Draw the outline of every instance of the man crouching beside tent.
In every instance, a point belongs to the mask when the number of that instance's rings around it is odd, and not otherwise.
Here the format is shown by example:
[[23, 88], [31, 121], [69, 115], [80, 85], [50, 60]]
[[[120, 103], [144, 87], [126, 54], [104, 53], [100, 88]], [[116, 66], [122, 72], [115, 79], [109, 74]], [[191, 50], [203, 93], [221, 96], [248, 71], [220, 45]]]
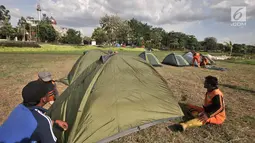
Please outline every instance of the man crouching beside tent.
[[200, 53], [193, 51], [191, 51], [193, 55], [192, 64], [193, 67], [195, 63], [195, 60], [197, 62], [197, 66], [200, 67], [200, 60], [201, 56], [200, 58]]
[[[223, 97], [223, 93], [218, 89], [218, 79], [215, 77], [211, 76], [207, 76], [206, 78], [205, 76], [204, 88], [208, 89], [205, 95], [204, 103], [203, 107], [199, 107], [194, 105], [188, 104], [188, 108], [194, 119], [188, 121], [177, 125], [174, 125], [175, 129], [182, 131], [183, 131], [190, 127], [194, 127], [201, 126], [205, 124], [222, 124], [225, 120], [226, 119], [225, 108]], [[170, 129], [174, 126], [169, 126]]]
[[29, 83], [24, 87], [22, 91], [23, 103], [19, 104], [12, 112], [8, 118], [3, 124], [0, 128], [0, 142], [9, 143], [19, 142], [24, 143], [32, 142], [49, 143], [55, 143], [57, 139], [54, 134], [52, 129], [54, 124], [60, 127], [64, 130], [68, 130], [68, 125], [66, 122], [59, 120], [52, 121], [50, 117], [45, 115], [46, 109], [42, 108], [45, 104], [49, 102], [54, 91], [54, 85], [51, 83], [47, 83], [36, 80]]

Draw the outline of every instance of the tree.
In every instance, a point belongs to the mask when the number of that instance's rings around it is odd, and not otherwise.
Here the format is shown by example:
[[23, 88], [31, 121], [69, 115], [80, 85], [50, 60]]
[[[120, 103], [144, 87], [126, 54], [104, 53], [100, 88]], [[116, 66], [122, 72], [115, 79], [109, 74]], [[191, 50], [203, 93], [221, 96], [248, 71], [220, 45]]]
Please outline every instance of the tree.
[[45, 23], [50, 24], [52, 23], [50, 18], [45, 14], [44, 13], [41, 21]]
[[230, 57], [232, 54], [233, 46], [231, 41], [227, 42], [224, 42], [226, 45], [230, 50]]
[[162, 37], [164, 30], [160, 28], [153, 28], [150, 33], [151, 44], [149, 48], [157, 48], [157, 49], [161, 48], [161, 42], [163, 38]]
[[100, 24], [102, 28], [106, 33], [108, 37], [108, 39], [110, 43], [116, 41], [117, 39], [116, 35], [118, 30], [120, 31], [119, 28], [121, 26], [122, 22], [121, 18], [117, 16], [114, 15], [110, 16], [106, 15], [100, 19]]
[[107, 37], [106, 33], [102, 28], [98, 27], [95, 29], [94, 30], [94, 31], [92, 35], [92, 39], [97, 40], [95, 41], [99, 44], [102, 44], [108, 40]]
[[81, 42], [82, 40], [80, 31], [77, 31], [73, 29], [69, 29], [67, 32], [67, 36], [66, 34], [63, 38], [62, 36], [62, 42], [68, 44], [81, 44]]
[[11, 37], [12, 36], [16, 34], [15, 28], [14, 30], [12, 26], [9, 22], [9, 21], [11, 17], [9, 13], [9, 9], [8, 11], [5, 7], [6, 6], [0, 5], [0, 37], [5, 37], [6, 39], [10, 39]]
[[147, 23], [143, 23], [133, 18], [134, 19], [129, 20], [128, 23], [128, 24], [130, 28], [130, 38], [133, 44], [134, 43], [138, 46], [142, 46], [143, 42], [144, 41], [147, 46], [150, 45], [152, 39], [151, 38], [152, 34], [151, 33], [152, 26], [148, 25]]
[[242, 45], [241, 53], [242, 53], [246, 56], [248, 48], [247, 45], [243, 44]]
[[245, 54], [246, 55], [248, 48], [249, 47], [244, 44], [233, 44], [233, 53]]
[[3, 38], [9, 39], [15, 35], [16, 35], [16, 33], [15, 29], [13, 29], [12, 25], [8, 22], [4, 22], [2, 27], [0, 29], [0, 37], [5, 37]]
[[176, 32], [175, 35], [175, 36], [178, 40], [179, 46], [178, 48], [181, 49], [185, 49], [185, 48], [187, 44], [188, 36], [185, 34], [180, 32]]
[[17, 26], [18, 24], [18, 31], [21, 36], [22, 34], [22, 41], [25, 41], [26, 37], [25, 39], [26, 35], [26, 31], [27, 33], [26, 27], [27, 23], [25, 18], [23, 17], [22, 16], [19, 20]]
[[178, 40], [179, 40], [177, 36], [176, 32], [172, 32], [174, 31], [168, 33], [168, 41], [169, 41], [168, 45], [170, 48], [177, 49], [179, 47], [179, 43]]
[[204, 39], [204, 47], [205, 49], [203, 50], [207, 51], [212, 50], [216, 50], [217, 48], [217, 39], [213, 37], [208, 37]]
[[247, 52], [252, 55], [255, 53], [255, 45], [247, 45]]
[[9, 10], [8, 10], [4, 7], [6, 6], [0, 5], [0, 27], [3, 26], [4, 23], [9, 22], [9, 21], [11, 18], [10, 13], [9, 15]]
[[131, 30], [129, 26], [127, 21], [121, 21], [118, 26], [116, 30], [116, 40], [120, 43], [126, 42], [125, 43], [128, 41], [128, 34], [129, 34]]
[[134, 19], [129, 20], [128, 23], [128, 24], [130, 28], [129, 38], [130, 37], [132, 43], [138, 46], [141, 46], [141, 41], [140, 41], [141, 39], [144, 35], [142, 31], [142, 28], [143, 24], [139, 21], [133, 18]]
[[39, 26], [39, 31], [38, 35], [40, 39], [40, 41], [45, 42], [52, 42], [56, 41], [57, 36], [57, 32], [55, 30], [52, 26], [53, 25], [51, 25], [46, 22], [43, 21], [39, 23], [38, 28]]
[[85, 43], [86, 45], [91, 43], [92, 39], [91, 37], [85, 36], [84, 35], [83, 41], [84, 45]]
[[161, 41], [161, 45], [165, 47], [169, 46], [168, 45], [168, 34], [164, 29], [161, 34], [162, 40]]
[[187, 38], [187, 42], [186, 43], [188, 44], [185, 46], [189, 49], [196, 50], [200, 50], [201, 46], [201, 45], [198, 41], [196, 37], [193, 35], [188, 35]]
[[217, 50], [222, 51], [220, 52], [225, 52], [230, 51], [230, 48], [229, 48], [225, 45], [221, 43], [217, 43]]

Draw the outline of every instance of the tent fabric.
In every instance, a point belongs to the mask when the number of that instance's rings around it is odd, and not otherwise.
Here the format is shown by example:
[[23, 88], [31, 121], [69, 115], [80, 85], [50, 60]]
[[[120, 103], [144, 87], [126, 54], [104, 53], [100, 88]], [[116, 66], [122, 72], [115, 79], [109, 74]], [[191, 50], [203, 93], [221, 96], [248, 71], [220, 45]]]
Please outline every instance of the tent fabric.
[[[187, 53], [183, 55], [183, 58], [191, 65], [192, 65], [193, 55], [191, 52], [187, 52]], [[195, 60], [194, 65], [197, 66], [198, 66], [197, 62]]]
[[189, 64], [181, 55], [177, 55], [174, 53], [170, 53], [172, 54], [167, 55], [163, 61], [162, 63], [165, 64], [175, 66], [189, 66]]
[[60, 82], [61, 82], [67, 85], [70, 85], [84, 70], [85, 69], [90, 65], [99, 59], [100, 56], [107, 54], [108, 53], [102, 50], [94, 49], [96, 50], [89, 50], [84, 52], [83, 55], [80, 56], [76, 62], [67, 76], [67, 77], [61, 79]]
[[[191, 65], [192, 64], [193, 54], [191, 52], [187, 52], [187, 53], [183, 55], [183, 58]], [[208, 64], [210, 65], [215, 64], [216, 64], [215, 61], [212, 60], [208, 55], [204, 55], [200, 54], [201, 56], [205, 56], [205, 58], [207, 58], [209, 62]], [[195, 61], [194, 65], [197, 66], [197, 62]], [[200, 58], [200, 63], [202, 60], [202, 58]]]
[[97, 61], [92, 64], [82, 72], [76, 80], [72, 82], [72, 83], [53, 104], [47, 113], [53, 120], [58, 119], [66, 121], [69, 125], [69, 130], [62, 132], [55, 130], [55, 134], [60, 142], [66, 142], [70, 143], [79, 142], [89, 143], [94, 142], [101, 142], [110, 141], [136, 131], [140, 127], [144, 128], [154, 124], [160, 120], [167, 120], [171, 118], [178, 118], [183, 116], [183, 112], [172, 95], [173, 95], [166, 82], [153, 67], [139, 57], [135, 57], [116, 54], [112, 56], [104, 63]]
[[140, 57], [146, 61], [153, 66], [162, 66], [158, 59], [157, 58], [153, 53], [146, 51], [144, 53], [143, 51], [140, 55], [139, 53], [139, 57]]
[[204, 56], [208, 59], [210, 65], [216, 64], [217, 63], [213, 60], [212, 59], [210, 55], [208, 54]]

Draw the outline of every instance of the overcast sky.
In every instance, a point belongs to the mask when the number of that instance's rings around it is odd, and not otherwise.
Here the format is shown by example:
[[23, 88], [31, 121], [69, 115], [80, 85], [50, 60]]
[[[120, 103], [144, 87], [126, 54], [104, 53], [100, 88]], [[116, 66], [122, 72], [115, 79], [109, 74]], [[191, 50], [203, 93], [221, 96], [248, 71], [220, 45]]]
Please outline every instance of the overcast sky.
[[[99, 25], [99, 19], [106, 14], [116, 14], [122, 18], [125, 19], [135, 18], [144, 22], [146, 22], [154, 26], [162, 27], [167, 31], [177, 31], [195, 35], [199, 40], [203, 40], [205, 37], [212, 36], [217, 38], [219, 42], [230, 40], [237, 43], [255, 44], [255, 0], [124, 0], [126, 1], [120, 0], [0, 0], [2, 4], [6, 6], [11, 12], [12, 17], [11, 21], [13, 25], [16, 25], [18, 20], [21, 16], [32, 16], [37, 17], [36, 8], [37, 3], [40, 3], [43, 11], [41, 11], [49, 16], [52, 15], [60, 26], [71, 27], [81, 31], [84, 35], [91, 36], [93, 29]], [[237, 27], [235, 26], [231, 26], [231, 6], [245, 6], [247, 17], [246, 26]]]

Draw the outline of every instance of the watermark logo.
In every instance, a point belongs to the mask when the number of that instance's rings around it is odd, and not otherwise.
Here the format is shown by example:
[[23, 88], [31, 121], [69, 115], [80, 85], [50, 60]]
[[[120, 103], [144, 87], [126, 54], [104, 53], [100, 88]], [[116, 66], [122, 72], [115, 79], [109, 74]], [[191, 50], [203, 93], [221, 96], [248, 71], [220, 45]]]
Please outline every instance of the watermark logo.
[[231, 26], [246, 26], [246, 7], [242, 6], [233, 6], [235, 7], [231, 7], [231, 22], [232, 22]]

